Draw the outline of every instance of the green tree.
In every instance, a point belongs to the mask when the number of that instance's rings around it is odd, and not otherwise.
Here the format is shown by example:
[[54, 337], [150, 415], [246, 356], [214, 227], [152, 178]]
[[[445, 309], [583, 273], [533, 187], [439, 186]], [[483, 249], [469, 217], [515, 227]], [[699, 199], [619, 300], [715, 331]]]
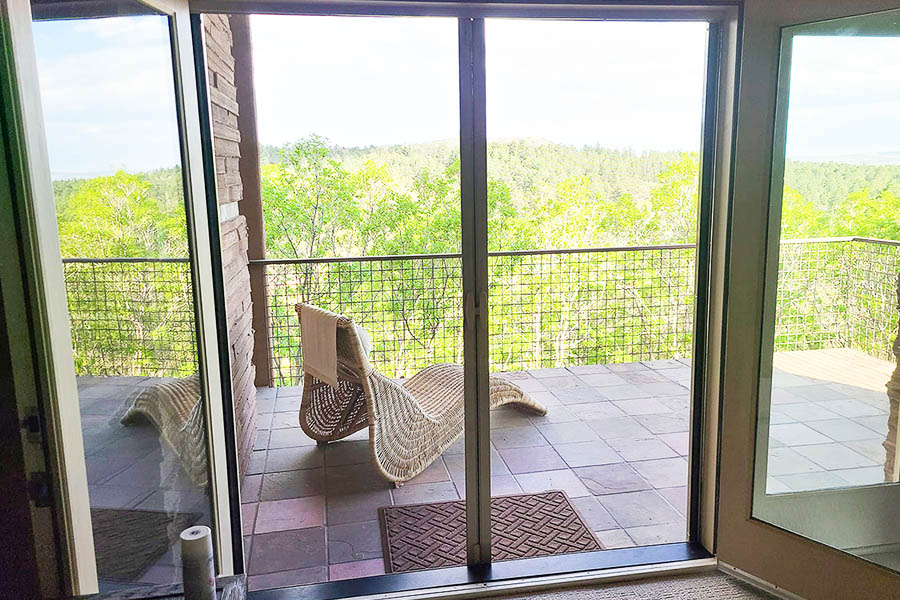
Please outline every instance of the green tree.
[[786, 239], [795, 239], [825, 236], [829, 234], [828, 218], [825, 212], [819, 209], [811, 202], [803, 198], [797, 191], [785, 185], [782, 197], [781, 238]]
[[58, 200], [57, 213], [61, 249], [64, 257], [159, 257], [187, 255], [186, 229], [183, 203], [177, 202], [166, 208], [151, 192], [151, 185], [144, 176], [120, 171], [110, 176], [93, 178], [73, 187], [68, 195]]
[[267, 246], [274, 256], [300, 258], [335, 256], [352, 229], [359, 214], [353, 202], [351, 176], [340, 163], [330, 158], [326, 140], [318, 136], [311, 136], [282, 150], [282, 163], [263, 166], [262, 192]]
[[861, 190], [848, 195], [844, 201], [837, 205], [833, 213], [829, 235], [870, 237], [883, 239], [900, 240], [900, 196], [894, 193], [892, 189], [887, 188], [874, 195], [870, 194], [868, 190]]
[[665, 169], [657, 175], [657, 186], [651, 191], [649, 208], [651, 212], [650, 226], [651, 240], [656, 243], [696, 243], [699, 184], [699, 163], [696, 154], [684, 153], [679, 160], [667, 164]]

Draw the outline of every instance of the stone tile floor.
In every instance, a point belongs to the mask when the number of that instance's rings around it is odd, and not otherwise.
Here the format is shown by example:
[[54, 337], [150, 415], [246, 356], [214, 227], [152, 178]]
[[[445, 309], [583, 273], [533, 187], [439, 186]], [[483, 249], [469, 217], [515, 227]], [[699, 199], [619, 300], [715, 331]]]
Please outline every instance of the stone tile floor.
[[[88, 482], [90, 508], [134, 509], [170, 512], [186, 512], [199, 514], [198, 524], [210, 524], [210, 504], [206, 489], [196, 486], [185, 472], [176, 456], [161, 440], [155, 427], [149, 421], [125, 427], [118, 421], [132, 398], [145, 387], [165, 380], [151, 377], [79, 377], [77, 381]], [[134, 582], [100, 580], [100, 588], [103, 592], [130, 587], [135, 584], [150, 585], [173, 583], [181, 580], [180, 557], [178, 550], [178, 532], [168, 532], [174, 546]]]
[[[507, 406], [492, 412], [492, 483], [494, 495], [564, 489], [607, 549], [684, 540], [687, 471], [689, 366], [686, 360], [653, 362], [546, 369], [504, 374], [548, 406], [548, 416], [536, 417]], [[300, 431], [297, 418], [301, 389], [293, 388], [259, 389], [259, 436], [242, 492], [246, 559], [253, 590], [370, 575], [384, 572], [376, 509], [384, 505], [451, 500], [464, 495], [463, 441], [459, 441], [421, 475], [397, 490], [379, 477], [370, 466], [367, 430], [321, 448]], [[882, 387], [893, 367], [891, 363], [838, 351], [814, 351], [776, 359], [769, 445], [768, 492], [778, 493], [882, 482], [888, 402]], [[126, 427], [117, 422], [127, 398], [159, 379], [82, 377], [78, 382], [91, 507], [201, 512], [201, 522], [209, 522], [207, 491], [194, 486], [150, 423]], [[169, 583], [180, 579], [177, 544], [139, 578], [139, 584]], [[102, 582], [104, 591], [124, 586], [122, 582]], [[805, 356], [817, 358], [811, 367]]]
[[[682, 541], [686, 538], [689, 360], [665, 361], [544, 369], [500, 374], [513, 380], [549, 408], [547, 416], [537, 417], [508, 406], [492, 411], [492, 490], [495, 495], [564, 489], [606, 549]], [[460, 440], [419, 476], [397, 489], [377, 475], [370, 463], [367, 430], [321, 448], [299, 430], [297, 413], [302, 389], [296, 387], [258, 389], [259, 436], [242, 492], [246, 557], [251, 590], [381, 574], [383, 567], [377, 509], [385, 505], [453, 500], [464, 496], [463, 444]], [[884, 451], [880, 446], [887, 428], [887, 398], [884, 392], [777, 370], [774, 384], [768, 484], [769, 494], [881, 482]]]

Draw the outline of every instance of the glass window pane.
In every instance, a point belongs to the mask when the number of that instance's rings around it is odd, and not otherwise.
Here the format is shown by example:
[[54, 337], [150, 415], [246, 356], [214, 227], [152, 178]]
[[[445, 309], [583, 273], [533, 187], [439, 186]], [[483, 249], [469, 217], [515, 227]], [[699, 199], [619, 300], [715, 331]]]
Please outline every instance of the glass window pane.
[[133, 16], [119, 7], [113, 17], [59, 20], [38, 11], [44, 18], [34, 23], [35, 43], [70, 321], [100, 591], [180, 581], [179, 533], [194, 524], [211, 525], [203, 399], [199, 378], [194, 302], [169, 19], [137, 4]]
[[518, 386], [537, 407], [515, 402], [492, 411], [492, 494], [530, 494], [553, 515], [570, 515], [567, 502], [581, 513], [586, 535], [573, 539], [591, 543], [558, 546], [551, 554], [685, 541], [686, 537], [690, 395], [692, 371], [700, 143], [708, 24], [704, 23], [646, 23], [511, 19], [486, 21], [490, 316], [490, 355], [493, 374]]
[[[265, 270], [272, 389], [259, 391], [275, 401], [270, 431], [263, 431], [254, 458], [264, 465], [249, 570], [252, 589], [330, 581], [455, 564], [432, 552], [419, 553], [404, 541], [419, 536], [402, 505], [449, 501], [448, 521], [465, 529], [463, 444], [462, 343], [462, 285], [457, 25], [456, 18], [408, 17], [252, 15], [251, 19], [266, 253]], [[294, 311], [298, 301], [341, 314], [365, 329], [357, 329], [341, 319], [337, 335], [337, 386], [315, 371], [316, 349]], [[272, 534], [277, 518], [263, 512], [281, 499], [299, 522], [309, 514], [308, 524]], [[244, 478], [244, 499], [256, 498], [259, 474]], [[282, 557], [281, 540], [294, 540], [305, 549]], [[382, 523], [390, 523], [390, 541], [382, 542]], [[464, 539], [454, 538], [463, 552], [456, 558], [464, 564]], [[395, 553], [386, 565], [385, 544]]]

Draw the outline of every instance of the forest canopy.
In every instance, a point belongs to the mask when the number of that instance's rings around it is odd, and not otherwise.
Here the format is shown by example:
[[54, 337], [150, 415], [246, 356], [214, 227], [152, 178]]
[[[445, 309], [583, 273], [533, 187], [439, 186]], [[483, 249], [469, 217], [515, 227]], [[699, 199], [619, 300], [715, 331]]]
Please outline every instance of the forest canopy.
[[[496, 255], [489, 258], [491, 367], [503, 370], [575, 364], [597, 364], [690, 356], [693, 335], [695, 251], [692, 247], [553, 255]], [[267, 256], [276, 259], [459, 253], [460, 249], [460, 158], [455, 142], [342, 149], [317, 135], [280, 147], [261, 147], [261, 181]], [[699, 156], [685, 152], [644, 152], [568, 146], [533, 140], [510, 140], [488, 144], [489, 249], [493, 251], [690, 244], [696, 242]], [[299, 340], [293, 304], [303, 299], [345, 313], [363, 322], [377, 342], [370, 358], [388, 376], [408, 376], [431, 363], [462, 361], [459, 258], [393, 259], [270, 265], [267, 269], [270, 330], [272, 375], [281, 386], [297, 382]], [[188, 262], [128, 263], [68, 263], [65, 270], [78, 373], [98, 374], [187, 375], [195, 369], [192, 289]], [[186, 258], [188, 254], [181, 170], [174, 168], [54, 182], [61, 247], [65, 258]], [[791, 162], [786, 167], [781, 236], [786, 239], [846, 236], [900, 239], [900, 166]], [[783, 247], [776, 345], [780, 351], [849, 343], [880, 356], [889, 350], [886, 340], [896, 321], [879, 319], [877, 335], [860, 335], [843, 289], [863, 290], [845, 277], [857, 248], [797, 244]], [[881, 281], [862, 302], [880, 314], [892, 314], [877, 307], [894, 302], [893, 288]], [[883, 253], [868, 259], [891, 259]]]
[[[268, 257], [285, 258], [459, 252], [459, 152], [454, 142], [359, 148], [338, 148], [317, 135], [280, 147], [261, 147], [262, 192]], [[545, 249], [690, 243], [695, 239], [699, 167], [696, 153], [638, 152], [591, 147], [576, 147], [530, 140], [491, 142], [488, 148], [489, 245], [491, 250]], [[143, 173], [118, 172], [109, 176], [54, 181], [61, 244], [64, 257], [159, 257], [187, 255], [181, 169], [172, 168]], [[781, 225], [783, 238], [854, 236], [900, 239], [900, 167], [827, 163], [788, 162]]]

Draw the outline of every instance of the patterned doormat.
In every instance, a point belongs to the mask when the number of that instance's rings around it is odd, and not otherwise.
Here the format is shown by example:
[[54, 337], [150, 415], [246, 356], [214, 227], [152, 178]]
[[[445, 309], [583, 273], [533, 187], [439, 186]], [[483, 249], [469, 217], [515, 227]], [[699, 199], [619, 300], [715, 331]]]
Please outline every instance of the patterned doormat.
[[91, 515], [98, 576], [101, 579], [129, 582], [135, 581], [179, 540], [180, 533], [198, 520], [201, 515], [194, 513], [171, 513], [148, 510], [91, 508]]
[[[535, 494], [525, 494], [495, 497], [491, 499], [492, 523], [492, 558], [497, 561], [602, 550], [602, 547], [563, 491], [549, 491]], [[379, 509], [379, 515], [386, 573], [405, 572], [466, 564], [465, 541], [465, 501], [459, 500], [444, 502], [384, 507]]]

